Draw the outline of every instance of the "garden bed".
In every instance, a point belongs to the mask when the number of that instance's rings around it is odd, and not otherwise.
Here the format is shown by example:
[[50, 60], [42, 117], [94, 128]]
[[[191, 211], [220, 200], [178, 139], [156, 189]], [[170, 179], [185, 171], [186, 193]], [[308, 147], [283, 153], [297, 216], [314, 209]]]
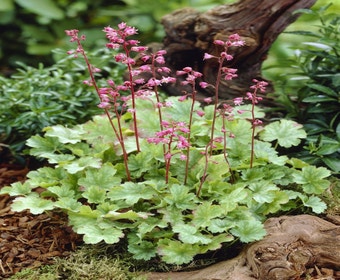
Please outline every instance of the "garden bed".
[[[264, 279], [256, 278], [249, 268], [258, 267], [257, 273], [278, 269], [278, 262], [283, 255], [290, 255], [289, 262], [285, 260], [280, 264], [282, 275], [270, 279], [317, 279], [322, 280], [340, 279], [339, 258], [339, 252], [335, 248], [339, 247], [340, 216], [331, 214], [323, 219], [311, 216], [302, 216], [275, 218], [266, 223], [267, 230], [270, 229], [271, 233], [269, 237], [253, 244], [244, 249], [237, 257], [230, 260], [225, 260], [203, 269], [185, 272], [151, 273], [147, 274], [148, 279], [184, 279], [188, 280], [217, 279], [236, 279], [236, 274], [241, 279]], [[3, 194], [0, 198], [0, 219], [1, 223], [0, 240], [0, 278], [7, 278], [26, 268], [37, 268], [43, 265], [52, 264], [55, 257], [65, 258], [71, 254], [82, 241], [81, 236], [75, 234], [67, 224], [66, 217], [52, 213], [37, 215], [32, 215], [28, 211], [18, 212], [11, 211], [10, 206], [12, 198]], [[17, 165], [1, 163], [0, 168], [0, 187], [4, 186], [16, 181], [23, 181], [29, 169]], [[270, 258], [261, 264], [260, 251]], [[300, 233], [305, 236], [297, 242], [297, 237]], [[276, 225], [286, 223], [281, 229]]]

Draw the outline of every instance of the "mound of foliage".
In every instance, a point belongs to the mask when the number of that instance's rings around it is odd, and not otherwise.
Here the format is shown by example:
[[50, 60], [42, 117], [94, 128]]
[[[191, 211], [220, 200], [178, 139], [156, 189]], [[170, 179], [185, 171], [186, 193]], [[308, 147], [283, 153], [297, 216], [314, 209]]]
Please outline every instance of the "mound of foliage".
[[[244, 43], [237, 34], [230, 35], [227, 41], [215, 40], [215, 44], [221, 51], [220, 56], [205, 54], [203, 59], [216, 59], [219, 63], [217, 83], [213, 85], [196, 81], [203, 75], [186, 66], [176, 74], [185, 77], [184, 83], [191, 86], [192, 91], [183, 93], [181, 97], [161, 98], [158, 88], [161, 84], [174, 82], [174, 78], [167, 76], [169, 69], [164, 66], [164, 50], [151, 55], [137, 40], [129, 38], [137, 33], [136, 29], [121, 22], [116, 29], [109, 27], [104, 28], [108, 49], [123, 49], [114, 55], [115, 61], [125, 65], [129, 74], [127, 80], [119, 83], [109, 79], [105, 88], [98, 85], [94, 75], [100, 70], [91, 64], [82, 46], [85, 35], [79, 36], [77, 30], [66, 30], [67, 34], [78, 47], [68, 54], [84, 57], [91, 77], [84, 82], [97, 92], [104, 113], [83, 124], [68, 127], [60, 125], [45, 127], [43, 136], [33, 136], [27, 142], [31, 155], [46, 159], [50, 165], [28, 173], [26, 182], [18, 182], [4, 188], [0, 191], [17, 197], [12, 204], [13, 211], [28, 209], [34, 214], [50, 211], [63, 211], [68, 215], [70, 224], [76, 232], [83, 235], [86, 243], [128, 243], [127, 248], [134, 258], [143, 260], [158, 259], [171, 264], [182, 264], [190, 262], [195, 256], [216, 250], [237, 240], [247, 243], [260, 239], [266, 234], [262, 223], [267, 217], [291, 211], [311, 211], [321, 214], [327, 206], [318, 196], [328, 188], [330, 171], [323, 167], [318, 168], [297, 159], [278, 154], [277, 148], [290, 148], [299, 144], [307, 135], [300, 124], [284, 119], [266, 125], [260, 120], [264, 115], [256, 106], [262, 100], [256, 94], [265, 90], [266, 82], [254, 80], [254, 84], [244, 96], [234, 99], [232, 103], [220, 104], [217, 93], [221, 79], [233, 79], [237, 77], [237, 69], [226, 67], [225, 62], [234, 59], [229, 53], [230, 48], [242, 47]], [[196, 97], [197, 86], [215, 88], [216, 96], [197, 102]], [[133, 54], [137, 54], [144, 64], [137, 66]], [[142, 73], [152, 74], [147, 81], [140, 77]], [[161, 73], [162, 79], [157, 78], [156, 73]]]
[[[49, 67], [45, 67], [41, 64], [38, 68], [31, 67], [20, 63], [21, 68], [10, 78], [0, 77], [0, 143], [9, 147], [13, 154], [17, 155], [22, 155], [26, 140], [33, 135], [40, 133], [44, 127], [58, 124], [71, 125], [82, 123], [91, 119], [93, 115], [99, 114], [101, 111], [97, 106], [98, 100], [87, 86], [81, 82], [89, 77], [86, 68], [86, 64], [76, 60], [66, 58]], [[121, 76], [121, 69], [111, 62], [112, 58], [110, 54], [103, 49], [99, 49], [88, 54], [90, 57], [94, 56], [98, 57], [98, 65], [102, 68], [102, 72], [96, 74], [98, 79], [108, 76], [117, 77]], [[60, 56], [60, 51], [56, 50], [56, 54]]]

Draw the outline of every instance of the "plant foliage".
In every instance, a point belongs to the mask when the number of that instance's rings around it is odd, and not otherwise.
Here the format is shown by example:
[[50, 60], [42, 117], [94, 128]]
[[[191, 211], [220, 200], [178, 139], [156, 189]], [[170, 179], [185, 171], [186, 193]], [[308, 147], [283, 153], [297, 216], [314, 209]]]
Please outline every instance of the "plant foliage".
[[[38, 68], [30, 67], [21, 63], [17, 73], [10, 78], [0, 77], [0, 143], [7, 145], [14, 154], [21, 155], [24, 148], [25, 141], [31, 136], [41, 132], [44, 127], [58, 124], [71, 125], [84, 122], [92, 118], [92, 116], [101, 112], [97, 106], [98, 100], [89, 89], [87, 85], [81, 83], [89, 77], [86, 71], [86, 65], [80, 61], [68, 58], [62, 60], [50, 67], [45, 67], [41, 64]], [[102, 69], [102, 73], [97, 73], [97, 78], [99, 79], [109, 75], [113, 77], [118, 77], [121, 73], [116, 65], [111, 62], [111, 56], [105, 49], [99, 49], [88, 54], [90, 56], [99, 56], [98, 63]], [[59, 56], [60, 51], [55, 50]]]
[[[190, 149], [192, 153], [187, 184], [183, 184], [184, 162], [177, 158], [173, 159], [169, 184], [164, 181], [165, 170], [162, 151], [159, 147], [141, 138], [141, 153], [132, 152], [130, 165], [133, 181], [127, 181], [116, 139], [102, 136], [102, 128], [108, 126], [108, 120], [102, 116], [96, 116], [92, 121], [69, 128], [61, 126], [46, 127], [44, 136], [33, 136], [28, 141], [32, 155], [44, 158], [55, 167], [44, 167], [29, 173], [27, 181], [3, 188], [1, 192], [17, 196], [11, 209], [18, 211], [29, 209], [34, 215], [54, 209], [60, 209], [68, 214], [70, 223], [75, 231], [83, 235], [86, 243], [97, 243], [102, 241], [111, 244], [126, 238], [129, 242], [128, 250], [138, 259], [148, 260], [159, 255], [165, 262], [181, 264], [190, 262], [196, 255], [220, 248], [221, 244], [232, 242], [235, 238], [247, 242], [261, 239], [265, 233], [262, 223], [267, 216], [307, 206], [317, 213], [323, 212], [326, 206], [316, 195], [322, 193], [330, 185], [326, 179], [331, 173], [324, 168], [318, 168], [277, 154], [271, 143], [275, 139], [256, 140], [255, 147], [256, 157], [253, 168], [249, 169], [251, 134], [251, 127], [248, 120], [241, 118], [230, 121], [228, 125], [234, 134], [245, 136], [229, 139], [228, 153], [234, 181], [230, 182], [230, 171], [220, 154], [216, 154], [211, 157], [208, 175], [204, 182], [200, 197], [195, 195], [200, 184], [205, 166], [205, 156], [201, 153], [204, 149], [205, 135], [200, 134], [198, 128], [196, 134], [192, 134], [193, 143], [198, 143]], [[138, 100], [137, 107], [143, 108], [150, 119], [157, 118], [157, 112], [151, 102]], [[304, 133], [300, 127], [295, 127], [296, 133], [281, 138], [282, 143], [299, 142]], [[199, 127], [205, 127], [212, 121], [210, 117], [195, 117], [193, 125]], [[276, 122], [263, 128], [260, 135], [263, 139], [267, 138], [267, 129], [280, 129], [281, 123]], [[177, 105], [182, 106], [175, 98], [168, 98], [174, 104], [168, 111], [170, 117]], [[148, 120], [140, 122], [140, 127], [150, 129]], [[38, 196], [34, 189], [43, 188], [43, 192]], [[127, 121], [124, 125], [129, 130], [132, 121]], [[133, 141], [133, 137], [126, 135], [126, 141]], [[286, 121], [293, 128], [294, 122]], [[211, 105], [206, 107], [205, 111], [211, 110]]]
[[[176, 73], [186, 77], [185, 83], [192, 86], [192, 92], [186, 92], [183, 96], [161, 99], [158, 90], [159, 84], [174, 81], [171, 77], [152, 77], [147, 81], [138, 77], [141, 72], [168, 74], [168, 69], [162, 66], [164, 59], [162, 50], [154, 54], [146, 54], [147, 48], [138, 45], [139, 41], [128, 39], [138, 31], [122, 22], [117, 29], [107, 27], [103, 29], [109, 41], [107, 48], [118, 49], [122, 46], [124, 50], [113, 57], [126, 66], [130, 77], [120, 85], [109, 79], [106, 87], [98, 87], [94, 74], [99, 70], [90, 63], [81, 42], [86, 39], [84, 35], [78, 36], [78, 30], [65, 30], [77, 46], [76, 50], [68, 52], [76, 56], [82, 55], [86, 61], [91, 77], [86, 83], [94, 87], [100, 99], [99, 107], [104, 109], [105, 114], [96, 116], [90, 121], [70, 127], [57, 125], [44, 128], [44, 135], [34, 135], [27, 142], [32, 156], [45, 159], [50, 165], [28, 173], [28, 180], [2, 188], [1, 192], [16, 196], [11, 208], [16, 211], [27, 209], [36, 214], [59, 209], [66, 213], [74, 230], [83, 236], [86, 243], [93, 244], [103, 242], [108, 244], [127, 243], [128, 250], [136, 259], [149, 260], [158, 258], [167, 263], [182, 265], [191, 262], [195, 256], [216, 250], [235, 241], [250, 242], [261, 239], [266, 233], [262, 223], [269, 216], [288, 211], [310, 209], [316, 213], [322, 213], [327, 206], [318, 196], [328, 188], [330, 171], [325, 168], [312, 166], [300, 160], [279, 155], [277, 148], [298, 145], [307, 136], [302, 127], [292, 120], [283, 120], [264, 125], [260, 119], [265, 115], [254, 106], [262, 99], [256, 95], [258, 91], [264, 91], [267, 83], [256, 80], [244, 97], [234, 99], [235, 108], [226, 103], [219, 106], [218, 85], [221, 79], [231, 80], [237, 76], [235, 69], [224, 66], [232, 57], [228, 52], [230, 47], [242, 47], [244, 43], [237, 34], [230, 35], [227, 41], [215, 40], [214, 44], [222, 49], [220, 57], [205, 54], [204, 59], [217, 59], [220, 64], [214, 103], [210, 97], [206, 101], [214, 104], [204, 106], [196, 100], [196, 79], [203, 75], [187, 66]], [[130, 55], [136, 51], [146, 64], [133, 68], [136, 62]], [[200, 82], [200, 87], [215, 86]]]
[[311, 14], [319, 21], [319, 30], [314, 32], [298, 31], [290, 32], [299, 36], [303, 35], [310, 40], [303, 42], [295, 52], [295, 57], [290, 59], [289, 79], [278, 79], [282, 84], [283, 92], [278, 94], [278, 100], [283, 106], [283, 111], [286, 117], [293, 119], [303, 125], [308, 135], [303, 148], [298, 151], [294, 155], [310, 163], [318, 165], [326, 166], [336, 173], [340, 172], [340, 68], [340, 15], [325, 13], [330, 5], [321, 8], [317, 11], [309, 10], [303, 10], [299, 12]]

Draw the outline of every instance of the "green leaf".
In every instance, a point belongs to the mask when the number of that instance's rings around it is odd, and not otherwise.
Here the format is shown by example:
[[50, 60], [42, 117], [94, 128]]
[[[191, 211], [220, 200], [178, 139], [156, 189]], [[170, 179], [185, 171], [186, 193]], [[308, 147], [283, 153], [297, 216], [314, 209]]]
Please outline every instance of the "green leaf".
[[96, 168], [100, 168], [102, 164], [101, 163], [101, 159], [88, 156], [89, 157], [82, 157], [68, 164], [66, 164], [63, 166], [69, 173], [74, 174], [85, 169], [89, 167]]
[[[329, 96], [331, 96], [334, 98], [330, 98], [330, 101], [336, 101], [338, 98], [339, 97], [337, 92], [333, 91], [331, 88], [318, 84], [307, 84], [308, 87], [320, 92], [324, 93]], [[307, 102], [309, 101], [305, 101], [305, 99], [303, 101]], [[322, 96], [321, 94], [320, 96]], [[313, 97], [312, 95], [311, 97]], [[317, 97], [316, 95], [315, 97]], [[324, 95], [323, 97], [325, 97]]]
[[59, 141], [55, 138], [44, 138], [38, 135], [35, 135], [28, 139], [26, 143], [29, 147], [33, 147], [30, 150], [30, 154], [34, 156], [43, 157], [48, 159], [49, 155], [54, 154], [60, 147], [61, 146]]
[[12, 211], [16, 211], [20, 212], [28, 209], [31, 213], [35, 215], [40, 214], [48, 210], [52, 210], [54, 207], [54, 202], [50, 200], [40, 198], [37, 193], [32, 193], [28, 196], [24, 197], [17, 197], [13, 202], [11, 206]]
[[322, 179], [327, 177], [331, 174], [329, 170], [323, 167], [318, 168], [314, 166], [305, 166], [307, 167], [303, 167], [301, 171], [296, 171], [293, 175], [294, 179], [297, 184], [301, 184], [304, 191], [308, 194], [320, 194], [329, 187], [330, 183], [328, 180]]
[[83, 139], [82, 135], [86, 132], [79, 126], [76, 126], [72, 128], [68, 128], [61, 125], [58, 125], [54, 126], [45, 128], [46, 134], [45, 132], [45, 136], [50, 137], [54, 137], [58, 139], [60, 143], [64, 144], [69, 143], [73, 144], [81, 142]]
[[310, 96], [303, 99], [303, 102], [310, 103], [327, 102], [332, 102], [337, 101], [337, 98], [325, 96], [326, 95], [317, 95], [315, 96]]
[[251, 242], [262, 239], [265, 235], [266, 233], [261, 222], [254, 220], [242, 220], [237, 222], [236, 227], [230, 230], [231, 233], [235, 236], [239, 237], [241, 241], [246, 243]]
[[111, 220], [116, 220], [125, 219], [133, 221], [134, 220], [146, 219], [149, 217], [150, 213], [141, 212], [137, 212], [130, 210], [129, 210], [125, 212], [110, 211], [103, 217], [108, 218]]
[[328, 155], [333, 154], [339, 151], [340, 151], [340, 142], [339, 142], [335, 144], [324, 144], [317, 150], [315, 154], [319, 155], [320, 156]]
[[255, 154], [256, 162], [258, 162], [262, 160], [264, 160], [271, 163], [282, 166], [287, 162], [288, 158], [289, 157], [283, 156], [279, 156], [277, 151], [272, 147], [270, 143], [266, 142], [259, 141], [255, 141]]
[[47, 188], [53, 186], [59, 185], [61, 180], [62, 180], [68, 177], [67, 171], [66, 173], [62, 168], [56, 167], [57, 168], [46, 167], [42, 167], [35, 171], [30, 171], [27, 175], [28, 178], [31, 185], [36, 187], [40, 187]]
[[124, 200], [126, 204], [126, 205], [130, 206], [136, 204], [140, 199], [144, 199], [148, 200], [152, 198], [156, 193], [154, 189], [146, 183], [139, 183], [127, 182], [119, 186], [114, 187], [112, 190], [111, 189], [107, 195], [108, 199], [109, 198], [114, 202], [120, 200]]
[[209, 251], [215, 251], [221, 248], [223, 243], [225, 243], [232, 242], [235, 238], [230, 234], [225, 233], [217, 235], [211, 237], [212, 239], [210, 243], [206, 245], [201, 245], [200, 248], [200, 254], [203, 254]]
[[[88, 133], [84, 135], [87, 142], [95, 146], [98, 145], [110, 143], [117, 143], [116, 136], [109, 122], [107, 117], [102, 115], [100, 116], [94, 116], [92, 121], [86, 123], [81, 127]], [[117, 123], [116, 125], [116, 119], [114, 119], [113, 122], [116, 127]]]
[[52, 186], [48, 188], [48, 191], [52, 193], [61, 198], [62, 197], [74, 197], [75, 195], [75, 191], [66, 186], [62, 185], [63, 186]]
[[325, 204], [319, 197], [311, 196], [307, 200], [303, 200], [302, 199], [304, 206], [312, 208], [313, 212], [319, 214], [323, 213], [327, 208], [326, 202]]
[[208, 226], [208, 230], [212, 233], [218, 233], [227, 232], [230, 228], [234, 227], [234, 223], [233, 223], [226, 219], [214, 219], [210, 221], [210, 225]]
[[170, 187], [170, 194], [166, 196], [164, 196], [164, 201], [166, 201], [170, 206], [174, 206], [179, 209], [185, 210], [194, 208], [195, 206], [196, 197], [195, 194], [189, 192], [189, 188], [187, 186], [176, 184], [175, 184]]
[[179, 224], [174, 226], [172, 228], [174, 232], [179, 234], [179, 238], [183, 243], [188, 244], [193, 244], [197, 243], [202, 244], [207, 244], [211, 242], [210, 238], [204, 235], [199, 232], [198, 231], [197, 227], [191, 225], [183, 224]]
[[87, 199], [88, 203], [94, 203], [99, 204], [104, 201], [105, 201], [106, 195], [106, 190], [101, 188], [101, 187], [96, 185], [92, 185], [88, 187], [86, 187], [86, 188], [82, 195], [83, 197]]
[[182, 264], [189, 263], [193, 258], [199, 251], [199, 246], [197, 245], [181, 243], [180, 241], [165, 239], [159, 241], [159, 246], [158, 247], [159, 253], [162, 257], [162, 260], [170, 264], [176, 264], [180, 265]]
[[16, 3], [22, 7], [23, 7], [43, 17], [47, 17], [53, 19], [60, 20], [64, 18], [64, 12], [51, 0], [15, 0]]
[[119, 229], [114, 228], [113, 226], [110, 228], [100, 228], [99, 225], [93, 224], [87, 224], [82, 227], [77, 228], [77, 233], [81, 234], [85, 234], [83, 238], [85, 243], [90, 244], [96, 244], [102, 241], [103, 241], [108, 244], [114, 244], [119, 242], [120, 238], [122, 238], [124, 235], [123, 231]]
[[3, 12], [10, 11], [14, 10], [14, 5], [13, 0], [2, 0], [2, 4], [0, 6], [0, 12]]
[[141, 152], [137, 154], [129, 156], [128, 166], [131, 173], [136, 177], [141, 177], [141, 175], [151, 169], [155, 167], [155, 163], [156, 162], [152, 161], [153, 156], [152, 153], [146, 152]]
[[299, 145], [301, 141], [300, 139], [305, 138], [307, 136], [306, 132], [302, 129], [302, 125], [290, 120], [282, 119], [282, 120], [274, 122], [265, 126], [265, 128], [260, 134], [260, 138], [264, 141], [272, 142], [273, 141], [277, 141], [279, 145], [283, 147], [288, 148]]
[[212, 220], [213, 219], [220, 216], [223, 212], [222, 208], [218, 205], [212, 205], [212, 203], [208, 201], [203, 201], [193, 212], [193, 216], [192, 223], [198, 228], [204, 228], [210, 225]]
[[261, 182], [252, 183], [249, 185], [249, 189], [251, 189], [253, 193], [251, 195], [253, 199], [259, 203], [268, 203], [272, 202], [275, 198], [276, 194], [276, 190], [278, 190], [278, 187], [274, 184], [268, 181], [259, 181]]
[[25, 183], [17, 182], [11, 184], [11, 186], [2, 187], [0, 190], [0, 195], [5, 194], [7, 194], [11, 196], [27, 195], [27, 194], [31, 193], [34, 186], [31, 186], [30, 182], [28, 181], [23, 182]]
[[149, 215], [149, 217], [143, 221], [138, 225], [138, 232], [137, 234], [139, 238], [142, 238], [147, 234], [151, 232], [156, 228], [163, 228], [167, 227], [168, 224], [163, 220], [160, 220], [159, 217], [157, 218], [154, 216]]
[[334, 171], [338, 173], [340, 172], [340, 162], [339, 158], [325, 157], [321, 159], [323, 160], [322, 161], [330, 168]]
[[148, 241], [142, 240], [137, 239], [139, 238], [132, 238], [130, 234], [128, 240], [129, 240], [128, 251], [133, 254], [135, 259], [140, 260], [149, 260], [154, 257], [156, 256], [157, 248], [154, 243]]
[[65, 210], [74, 212], [78, 212], [79, 211], [82, 204], [73, 197], [61, 197], [60, 199], [55, 202], [55, 208], [59, 208]]
[[82, 186], [86, 188], [93, 187], [98, 187], [101, 189], [105, 190], [109, 190], [113, 188], [115, 186], [120, 185], [122, 179], [115, 175], [117, 171], [113, 165], [111, 163], [107, 162], [102, 165], [99, 169], [91, 168], [87, 169], [85, 172], [85, 177], [80, 178], [78, 182], [80, 186]]

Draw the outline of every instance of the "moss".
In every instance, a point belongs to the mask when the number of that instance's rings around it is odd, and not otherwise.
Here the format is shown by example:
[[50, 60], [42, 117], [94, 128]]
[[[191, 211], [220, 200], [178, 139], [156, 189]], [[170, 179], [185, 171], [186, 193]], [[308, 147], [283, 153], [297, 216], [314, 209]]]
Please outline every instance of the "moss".
[[66, 258], [56, 258], [54, 264], [45, 266], [35, 269], [26, 269], [16, 274], [9, 279], [16, 280], [22, 279], [29, 280], [53, 280], [57, 279], [80, 280], [134, 280], [143, 280], [146, 278], [135, 273], [129, 271], [129, 266], [126, 260], [124, 262], [115, 257], [106, 256], [90, 246], [84, 246]]

